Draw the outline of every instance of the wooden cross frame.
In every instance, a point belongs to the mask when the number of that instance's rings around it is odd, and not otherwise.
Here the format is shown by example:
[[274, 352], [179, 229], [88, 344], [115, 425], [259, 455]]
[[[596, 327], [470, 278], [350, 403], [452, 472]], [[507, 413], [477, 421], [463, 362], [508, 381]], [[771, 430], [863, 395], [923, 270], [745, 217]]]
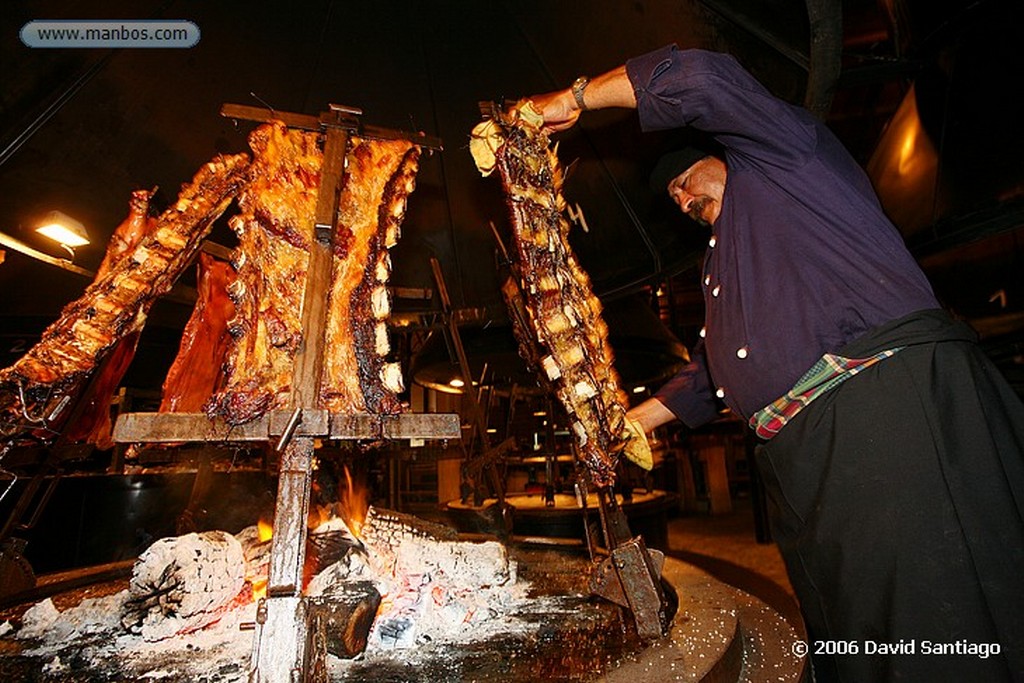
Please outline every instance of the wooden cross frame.
[[420, 438], [445, 439], [462, 437], [457, 414], [376, 416], [332, 414], [318, 407], [319, 386], [324, 354], [326, 319], [332, 260], [331, 244], [336, 226], [339, 197], [345, 174], [345, 157], [351, 135], [382, 139], [407, 139], [422, 147], [442, 150], [439, 138], [363, 125], [360, 109], [333, 104], [318, 117], [233, 104], [224, 104], [220, 113], [225, 117], [261, 122], [280, 121], [289, 127], [319, 132], [324, 138], [324, 151], [301, 320], [304, 341], [294, 360], [294, 380], [288, 411], [273, 411], [252, 423], [233, 428], [200, 414], [151, 413], [121, 415], [113, 435], [118, 442], [252, 441], [276, 438], [281, 457], [267, 593], [259, 605], [249, 681], [253, 683], [273, 683], [309, 680], [310, 664], [318, 655], [311, 651], [309, 629], [310, 606], [301, 595], [315, 439]]
[[[321, 131], [325, 136], [323, 164], [315, 214], [315, 239], [312, 244], [301, 320], [305, 341], [295, 359], [294, 385], [290, 406], [294, 413], [289, 425], [293, 429], [282, 434], [284, 449], [281, 460], [267, 593], [260, 610], [262, 618], [254, 645], [250, 679], [253, 683], [273, 683], [293, 680], [297, 672], [304, 678], [309, 669], [307, 606], [301, 596], [314, 445], [314, 436], [294, 435], [294, 427], [303, 422], [303, 411], [316, 409], [324, 351], [327, 299], [331, 270], [331, 243], [337, 217], [339, 196], [345, 171], [344, 162], [350, 135], [354, 133], [390, 139], [411, 137], [407, 134], [361, 125], [361, 110], [334, 104], [317, 118], [295, 114], [274, 112], [236, 105], [226, 105], [221, 109], [224, 116], [260, 121], [277, 119], [292, 127]], [[440, 142], [419, 135], [418, 144], [440, 149]]]

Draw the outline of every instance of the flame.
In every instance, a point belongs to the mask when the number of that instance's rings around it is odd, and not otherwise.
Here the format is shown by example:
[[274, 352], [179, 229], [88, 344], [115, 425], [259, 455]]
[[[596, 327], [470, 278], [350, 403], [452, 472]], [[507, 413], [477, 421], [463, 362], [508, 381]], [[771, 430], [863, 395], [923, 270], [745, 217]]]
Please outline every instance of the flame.
[[[248, 567], [249, 561], [248, 556], [246, 560], [247, 568], [247, 573], [246, 580], [249, 582], [252, 594], [252, 601], [257, 602], [267, 595], [268, 578], [265, 572], [261, 577], [259, 571]], [[257, 539], [259, 544], [264, 544], [270, 541], [273, 536], [273, 523], [264, 518], [260, 518], [256, 523], [257, 533]], [[255, 575], [249, 575], [249, 570], [255, 571]]]
[[369, 507], [369, 491], [367, 486], [355, 482], [348, 467], [344, 466], [345, 483], [339, 493], [339, 501], [336, 506], [339, 515], [357, 538], [361, 538], [361, 532]]
[[258, 538], [261, 543], [268, 541], [273, 537], [273, 527], [272, 523], [260, 518], [257, 523]]

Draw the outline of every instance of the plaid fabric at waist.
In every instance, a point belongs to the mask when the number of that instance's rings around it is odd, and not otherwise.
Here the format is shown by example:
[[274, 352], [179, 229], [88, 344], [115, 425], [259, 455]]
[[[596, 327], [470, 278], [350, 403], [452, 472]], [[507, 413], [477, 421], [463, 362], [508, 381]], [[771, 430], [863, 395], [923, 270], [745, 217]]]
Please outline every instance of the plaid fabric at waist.
[[886, 358], [890, 357], [903, 348], [903, 346], [883, 351], [871, 357], [859, 359], [852, 359], [827, 353], [808, 370], [787, 393], [760, 410], [751, 417], [748, 424], [760, 438], [768, 440], [775, 436], [791, 419], [814, 400], [865, 369]]

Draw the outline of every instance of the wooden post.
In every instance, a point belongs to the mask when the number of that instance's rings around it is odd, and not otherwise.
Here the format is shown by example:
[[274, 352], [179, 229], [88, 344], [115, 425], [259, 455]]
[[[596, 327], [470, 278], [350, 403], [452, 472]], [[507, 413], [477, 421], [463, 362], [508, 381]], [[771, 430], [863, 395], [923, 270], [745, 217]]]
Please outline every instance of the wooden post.
[[[255, 643], [251, 683], [275, 683], [289, 681], [304, 671], [307, 658], [307, 623], [300, 604], [305, 556], [307, 523], [315, 444], [313, 436], [293, 436], [286, 444], [280, 468], [267, 591], [259, 636]], [[331, 244], [348, 140], [348, 132], [339, 128], [328, 128], [326, 138], [314, 227], [315, 238], [311, 244], [302, 312], [303, 341], [296, 358], [291, 406], [301, 423], [302, 411], [317, 409], [320, 376], [324, 349], [327, 306], [332, 264]]]
[[697, 460], [702, 464], [709, 502], [709, 512], [714, 515], [732, 513], [732, 507], [726, 456], [726, 448], [723, 435], [713, 434], [699, 437], [693, 436], [691, 441], [697, 451]]

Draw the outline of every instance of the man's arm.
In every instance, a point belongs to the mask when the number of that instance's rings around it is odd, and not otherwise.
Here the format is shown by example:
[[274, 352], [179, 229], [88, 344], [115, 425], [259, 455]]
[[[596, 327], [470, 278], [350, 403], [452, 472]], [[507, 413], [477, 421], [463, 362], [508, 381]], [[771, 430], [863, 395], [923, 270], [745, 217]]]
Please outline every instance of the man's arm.
[[656, 398], [650, 398], [627, 411], [627, 418], [637, 423], [644, 433], [649, 433], [656, 428], [675, 420], [676, 416]]
[[[804, 110], [775, 97], [732, 57], [726, 54], [696, 49], [680, 50], [672, 45], [629, 59], [621, 66], [594, 78], [584, 91], [583, 97], [586, 110], [617, 107], [638, 109], [641, 127], [645, 132], [689, 126], [712, 135], [726, 148], [764, 163], [785, 167], [804, 163], [817, 146], [817, 131], [813, 118]], [[570, 88], [528, 98], [542, 114], [547, 132], [561, 131], [574, 126], [581, 113]]]
[[[583, 92], [583, 100], [587, 110], [592, 110], [616, 107], [623, 108], [636, 108], [636, 99], [632, 85], [627, 75], [625, 64], [592, 79]], [[545, 129], [549, 131], [560, 131], [572, 127], [579, 118], [581, 111], [570, 88], [528, 98], [541, 113], [545, 121]]]

